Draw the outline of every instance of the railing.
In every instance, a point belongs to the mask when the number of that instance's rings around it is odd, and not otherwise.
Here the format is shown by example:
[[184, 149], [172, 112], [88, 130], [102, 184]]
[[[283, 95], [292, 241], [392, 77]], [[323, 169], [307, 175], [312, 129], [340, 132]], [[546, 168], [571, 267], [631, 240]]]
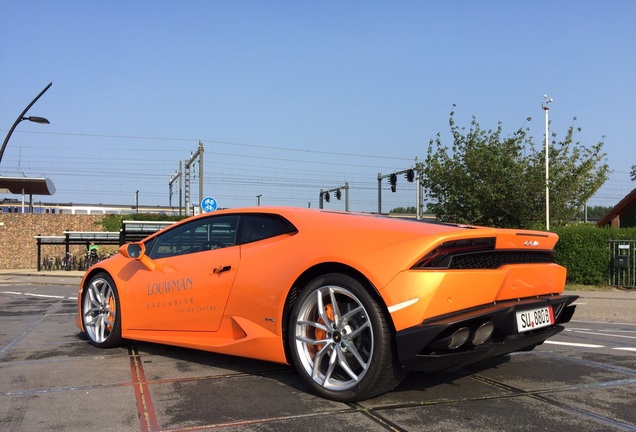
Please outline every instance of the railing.
[[612, 286], [619, 286], [623, 287], [636, 288], [636, 240], [609, 240], [609, 248], [611, 259], [609, 266], [609, 271], [608, 284]]
[[[65, 231], [62, 236], [34, 236], [37, 242], [37, 271], [58, 269], [71, 270], [86, 270], [94, 261], [94, 257], [90, 256], [89, 251], [90, 245], [120, 245], [130, 242], [139, 241], [151, 234], [175, 223], [168, 221], [123, 221], [119, 232], [87, 232]], [[42, 245], [65, 245], [65, 254], [61, 256], [42, 256], [41, 249]], [[70, 245], [84, 245], [87, 253], [80, 256], [75, 256], [70, 251]], [[106, 258], [101, 255], [97, 259]]]

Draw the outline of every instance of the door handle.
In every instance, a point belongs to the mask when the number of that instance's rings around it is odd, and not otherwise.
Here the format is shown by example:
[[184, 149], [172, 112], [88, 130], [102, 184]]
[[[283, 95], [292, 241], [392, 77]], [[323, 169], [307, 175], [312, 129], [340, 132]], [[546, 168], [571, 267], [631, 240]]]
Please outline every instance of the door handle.
[[219, 274], [230, 270], [232, 266], [228, 265], [224, 266], [225, 265], [219, 265], [219, 266], [214, 268], [213, 271], [214, 274]]

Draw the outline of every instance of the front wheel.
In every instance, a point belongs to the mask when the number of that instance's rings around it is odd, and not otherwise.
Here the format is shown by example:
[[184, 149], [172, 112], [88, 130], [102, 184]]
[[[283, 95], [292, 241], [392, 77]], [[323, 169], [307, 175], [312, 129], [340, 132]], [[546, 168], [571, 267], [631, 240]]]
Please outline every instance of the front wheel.
[[84, 290], [83, 295], [81, 312], [84, 328], [90, 340], [90, 343], [101, 348], [107, 348], [117, 346], [121, 344], [121, 320], [119, 296], [115, 285], [111, 277], [104, 273], [99, 273], [92, 278]]
[[382, 309], [358, 280], [343, 274], [329, 274], [316, 278], [304, 287], [292, 309], [289, 323], [288, 340], [293, 363], [301, 376], [320, 396], [339, 401], [350, 401], [366, 399], [389, 391], [401, 381], [405, 373], [396, 362], [391, 337], [391, 332]]

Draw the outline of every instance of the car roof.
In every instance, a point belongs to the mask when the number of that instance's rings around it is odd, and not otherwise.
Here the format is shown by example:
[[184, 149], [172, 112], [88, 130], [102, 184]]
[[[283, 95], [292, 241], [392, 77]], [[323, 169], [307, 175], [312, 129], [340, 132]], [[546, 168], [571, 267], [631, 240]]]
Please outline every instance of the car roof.
[[463, 230], [476, 227], [448, 224], [444, 224], [413, 219], [391, 217], [372, 213], [347, 212], [330, 210], [280, 206], [260, 206], [256, 207], [245, 207], [219, 210], [215, 212], [202, 214], [194, 217], [199, 218], [217, 215], [242, 214], [268, 214], [279, 215], [285, 218], [300, 230], [307, 229], [314, 229], [318, 227], [326, 229], [331, 228], [337, 228], [347, 230], [381, 230], [410, 232], [414, 234], [435, 234]]

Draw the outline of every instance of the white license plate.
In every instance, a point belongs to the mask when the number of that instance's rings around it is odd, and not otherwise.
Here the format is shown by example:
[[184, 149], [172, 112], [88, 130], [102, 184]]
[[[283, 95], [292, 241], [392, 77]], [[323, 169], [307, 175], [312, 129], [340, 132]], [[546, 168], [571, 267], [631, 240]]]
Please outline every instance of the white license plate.
[[554, 314], [551, 306], [541, 308], [516, 312], [517, 328], [519, 333], [534, 330], [540, 328], [549, 326], [554, 324]]

